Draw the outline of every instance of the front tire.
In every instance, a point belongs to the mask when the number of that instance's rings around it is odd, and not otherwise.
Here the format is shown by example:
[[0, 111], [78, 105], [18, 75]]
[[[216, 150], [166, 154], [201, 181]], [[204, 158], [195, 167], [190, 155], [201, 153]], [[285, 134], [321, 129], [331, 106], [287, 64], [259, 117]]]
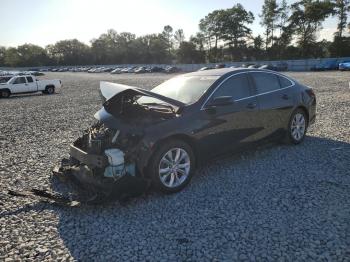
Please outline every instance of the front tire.
[[286, 136], [287, 143], [294, 144], [299, 144], [304, 140], [306, 133], [308, 125], [308, 120], [305, 111], [299, 108], [299, 109], [295, 110], [291, 116], [289, 122], [287, 133], [287, 138]]
[[192, 148], [186, 143], [180, 140], [168, 140], [161, 144], [154, 153], [150, 161], [148, 170], [154, 186], [157, 190], [166, 193], [175, 193], [181, 191], [190, 181], [193, 175], [195, 166], [195, 157]]
[[9, 90], [1, 90], [0, 93], [0, 97], [5, 98], [9, 98], [11, 94]]

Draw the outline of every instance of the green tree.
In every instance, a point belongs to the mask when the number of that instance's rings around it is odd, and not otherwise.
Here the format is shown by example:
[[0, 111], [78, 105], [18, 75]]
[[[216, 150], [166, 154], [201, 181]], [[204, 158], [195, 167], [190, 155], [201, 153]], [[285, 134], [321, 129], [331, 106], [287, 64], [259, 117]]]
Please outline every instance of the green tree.
[[279, 17], [279, 8], [277, 3], [276, 0], [264, 0], [264, 3], [262, 9], [262, 14], [260, 15], [261, 19], [261, 23], [260, 24], [266, 28], [265, 35], [266, 39], [265, 42], [266, 50], [270, 44], [273, 45], [274, 37], [274, 33], [277, 21]]
[[221, 37], [229, 47], [231, 51], [231, 58], [242, 59], [242, 54], [240, 49], [246, 47], [246, 41], [251, 38], [252, 30], [247, 26], [254, 22], [254, 16], [252, 12], [247, 12], [241, 4], [237, 4], [230, 9], [226, 9], [224, 13], [222, 13], [221, 19], [222, 23], [221, 30]]
[[174, 35], [174, 39], [176, 43], [177, 46], [181, 46], [180, 45], [185, 39], [185, 37], [183, 29], [177, 29], [179, 30], [175, 31]]
[[4, 64], [7, 66], [13, 67], [20, 66], [21, 62], [21, 56], [20, 58], [18, 51], [17, 53], [17, 48], [11, 47], [7, 49], [4, 58]]
[[293, 31], [288, 21], [290, 10], [290, 6], [288, 5], [286, 0], [282, 0], [280, 4], [279, 5], [276, 25], [275, 23], [276, 31], [278, 28], [278, 36], [275, 35], [273, 44], [270, 49], [267, 53], [269, 59], [282, 59], [283, 57], [286, 53], [287, 48], [291, 43], [293, 36]]
[[164, 26], [162, 34], [167, 42], [169, 55], [171, 54], [171, 50], [173, 45], [172, 45], [173, 29], [170, 25], [165, 25], [167, 26]]
[[334, 16], [335, 14], [338, 18], [338, 22], [337, 29], [338, 31], [334, 34], [337, 36], [341, 38], [345, 29], [346, 29], [347, 25], [347, 14], [350, 10], [350, 1], [348, 0], [333, 0], [334, 2]]
[[78, 65], [89, 64], [90, 60], [90, 47], [74, 38], [73, 40], [63, 40], [58, 42], [53, 45], [49, 45], [46, 49], [51, 59], [55, 60], [57, 64], [62, 65]]
[[3, 66], [5, 66], [5, 60], [6, 48], [2, 46], [0, 46], [0, 67]]
[[315, 46], [316, 42], [316, 34], [322, 27], [322, 22], [329, 16], [333, 13], [333, 5], [330, 1], [310, 0], [302, 0], [295, 3], [291, 5], [292, 13], [289, 19], [291, 27], [293, 31], [297, 38], [297, 42], [300, 49], [302, 57], [309, 57], [313, 53], [312, 50]]
[[183, 41], [180, 45], [178, 50], [177, 51], [177, 61], [180, 63], [201, 63], [205, 61], [204, 56], [202, 52], [196, 49], [196, 44], [192, 42]]
[[21, 61], [19, 65], [20, 66], [41, 66], [45, 65], [49, 63], [49, 59], [47, 53], [45, 49], [39, 46], [30, 44], [25, 44], [17, 47], [17, 52], [19, 56]]
[[102, 34], [96, 39], [92, 39], [91, 42], [91, 55], [94, 63], [99, 64], [104, 64], [121, 63], [123, 58], [123, 54], [121, 52], [118, 48], [119, 35], [115, 30], [111, 29], [106, 33]]
[[[222, 30], [223, 24], [223, 20], [222, 18], [225, 11], [226, 10], [215, 10], [200, 20], [199, 26], [201, 33], [204, 37], [206, 40], [206, 44], [208, 48], [209, 51], [209, 60], [211, 60], [210, 58], [213, 57], [213, 62], [217, 61], [218, 49], [218, 43], [221, 37]], [[212, 43], [214, 40], [214, 45], [212, 48]]]

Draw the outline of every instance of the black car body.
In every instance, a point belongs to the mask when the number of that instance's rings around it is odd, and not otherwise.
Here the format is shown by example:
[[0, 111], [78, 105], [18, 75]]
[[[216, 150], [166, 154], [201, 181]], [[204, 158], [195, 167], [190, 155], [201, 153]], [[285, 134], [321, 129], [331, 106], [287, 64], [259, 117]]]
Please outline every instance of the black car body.
[[[97, 124], [85, 132], [86, 133], [71, 145], [71, 166], [78, 168], [75, 175], [84, 180], [88, 177], [110, 185], [116, 182], [121, 177], [128, 175], [145, 178], [151, 178], [160, 189], [166, 192], [176, 192], [183, 188], [188, 182], [195, 166], [221, 154], [248, 146], [267, 139], [287, 138], [296, 144], [302, 141], [308, 125], [314, 122], [316, 114], [316, 98], [311, 88], [307, 87], [288, 77], [272, 71], [258, 69], [227, 68], [193, 72], [180, 76], [170, 83], [176, 83], [176, 79], [193, 81], [188, 86], [184, 96], [179, 101], [173, 97], [157, 93], [157, 87], [154, 92], [135, 87], [103, 82], [101, 84], [101, 92], [104, 102], [103, 107], [96, 114]], [[112, 178], [106, 173], [106, 168], [111, 162], [105, 151], [112, 148], [120, 150], [123, 157], [122, 165], [117, 175]], [[186, 167], [187, 176], [182, 184], [169, 188], [159, 183], [160, 172], [166, 170], [171, 172], [169, 180], [172, 185], [183, 170], [175, 176], [177, 166]], [[188, 98], [187, 94], [205, 82], [207, 84], [196, 98]], [[81, 174], [81, 165], [90, 170], [87, 174]], [[180, 156], [188, 162], [176, 164]], [[300, 130], [298, 139], [293, 139], [293, 134]], [[169, 164], [163, 169], [160, 160]], [[148, 103], [139, 103], [144, 97]], [[298, 123], [299, 119], [304, 121], [304, 126]], [[166, 151], [172, 146], [175, 151]], [[173, 86], [169, 85], [168, 94]], [[176, 160], [168, 161], [172, 157]], [[156, 174], [159, 167], [159, 175]]]

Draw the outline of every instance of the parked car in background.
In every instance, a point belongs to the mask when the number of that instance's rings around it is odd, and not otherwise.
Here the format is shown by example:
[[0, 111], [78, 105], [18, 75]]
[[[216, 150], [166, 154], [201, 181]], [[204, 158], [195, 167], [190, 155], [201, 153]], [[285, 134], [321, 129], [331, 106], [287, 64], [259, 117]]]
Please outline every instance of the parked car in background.
[[252, 64], [247, 67], [248, 68], [252, 68], [250, 69], [254, 68], [258, 68], [261, 66], [258, 64]]
[[29, 75], [17, 75], [10, 78], [5, 82], [0, 82], [0, 93], [1, 97], [6, 98], [10, 97], [12, 94], [27, 93], [32, 93], [41, 91], [44, 94], [52, 94], [60, 88], [62, 87], [62, 81], [57, 79], [53, 80], [36, 80], [35, 76]]
[[12, 77], [13, 76], [7, 76], [3, 75], [2, 77], [0, 74], [0, 84], [4, 84], [8, 82]]
[[328, 60], [330, 61], [325, 61], [319, 64], [318, 64], [311, 68], [311, 70], [316, 71], [320, 71], [333, 70], [337, 70], [339, 66], [339, 61], [337, 60]]
[[152, 66], [151, 65], [150, 70], [151, 73], [163, 72], [166, 70], [164, 68], [157, 66]]
[[45, 75], [43, 72], [39, 71], [26, 71], [22, 73], [27, 74], [28, 74], [36, 76], [41, 76]]
[[203, 67], [198, 70], [198, 71], [202, 71], [214, 69], [213, 67]]
[[339, 67], [337, 68], [341, 71], [343, 71], [350, 70], [350, 61], [346, 61], [339, 63]]
[[284, 62], [281, 62], [277, 64], [276, 67], [276, 71], [281, 71], [279, 72], [283, 71], [287, 71], [288, 69], [288, 64]]
[[260, 66], [259, 69], [265, 69], [270, 70], [277, 71], [277, 67], [271, 64], [267, 64]]
[[177, 67], [173, 66], [168, 66], [165, 68], [165, 72], [168, 73], [176, 73], [181, 71], [181, 69]]
[[109, 73], [113, 74], [120, 74], [122, 69], [123, 68], [116, 68]]
[[134, 70], [134, 73], [139, 74], [143, 73], [147, 73], [146, 67], [142, 66], [137, 68]]
[[227, 66], [224, 64], [217, 64], [216, 66], [215, 64], [215, 69], [225, 68]]

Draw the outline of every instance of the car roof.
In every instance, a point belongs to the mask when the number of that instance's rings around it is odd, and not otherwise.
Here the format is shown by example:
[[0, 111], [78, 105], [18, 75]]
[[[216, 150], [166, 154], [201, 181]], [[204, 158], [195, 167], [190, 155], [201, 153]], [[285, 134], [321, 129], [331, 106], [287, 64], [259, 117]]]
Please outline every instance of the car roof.
[[229, 74], [233, 72], [237, 73], [242, 72], [256, 71], [267, 72], [271, 72], [276, 73], [273, 71], [264, 69], [252, 68], [223, 68], [219, 69], [214, 69], [201, 71], [191, 72], [193, 73], [184, 74], [187, 76], [223, 76], [227, 74]]

